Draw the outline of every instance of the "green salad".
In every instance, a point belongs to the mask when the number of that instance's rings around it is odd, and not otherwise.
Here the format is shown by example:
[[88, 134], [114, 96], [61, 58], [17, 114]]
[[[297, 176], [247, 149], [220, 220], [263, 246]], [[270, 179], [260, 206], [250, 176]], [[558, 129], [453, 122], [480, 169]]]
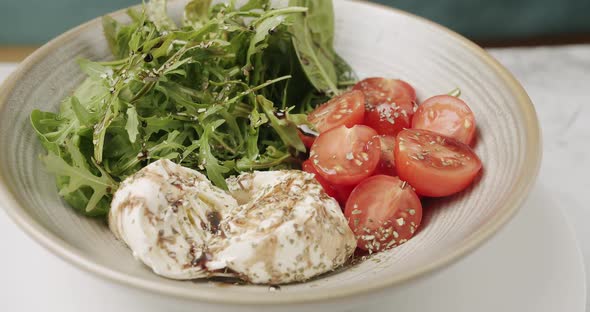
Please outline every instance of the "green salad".
[[79, 59], [80, 68], [88, 76], [71, 95], [61, 102], [58, 113], [35, 110], [31, 114], [31, 122], [48, 154], [40, 156], [48, 171], [55, 174], [60, 194], [75, 209], [88, 216], [104, 216], [108, 212], [112, 196], [120, 182], [153, 161], [165, 158], [202, 172], [217, 186], [225, 188], [225, 177], [245, 171], [300, 167], [299, 156], [307, 151], [298, 134], [298, 127], [309, 126], [305, 115], [316, 106], [355, 82], [355, 77], [350, 68], [333, 50], [334, 17], [332, 1], [290, 0], [287, 7], [274, 8], [270, 0], [251, 0], [240, 6], [234, 1], [214, 5], [208, 0], [192, 0], [185, 8], [181, 23], [177, 24], [166, 14], [166, 0], [152, 0], [141, 8], [126, 11], [132, 22], [122, 23], [107, 15], [103, 19], [104, 34], [114, 57], [113, 61], [99, 62]]

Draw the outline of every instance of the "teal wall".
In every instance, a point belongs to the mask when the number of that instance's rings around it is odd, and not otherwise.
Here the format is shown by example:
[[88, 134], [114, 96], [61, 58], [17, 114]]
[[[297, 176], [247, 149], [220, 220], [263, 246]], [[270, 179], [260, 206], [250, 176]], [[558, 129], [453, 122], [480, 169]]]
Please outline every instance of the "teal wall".
[[0, 0], [0, 44], [40, 44], [73, 27], [100, 15], [141, 2], [141, 0]]
[[403, 10], [409, 11], [436, 21], [469, 37], [476, 39], [514, 39], [530, 37], [553, 36], [563, 34], [590, 34], [590, 0], [374, 0], [374, 2], [395, 6]]
[[[393, 6], [430, 18], [474, 39], [512, 39], [533, 36], [585, 33], [590, 35], [590, 0], [456, 0], [372, 0], [380, 3]], [[134, 4], [142, 2], [139, 0], [0, 0], [0, 44], [40, 44], [72, 27], [99, 15]]]

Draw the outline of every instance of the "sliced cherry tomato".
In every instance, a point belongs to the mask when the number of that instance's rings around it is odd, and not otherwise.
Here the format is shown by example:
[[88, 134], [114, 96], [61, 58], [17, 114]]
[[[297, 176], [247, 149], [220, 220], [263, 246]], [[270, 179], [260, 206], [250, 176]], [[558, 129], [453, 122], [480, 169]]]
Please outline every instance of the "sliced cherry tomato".
[[317, 137], [312, 135], [309, 135], [304, 133], [300, 130], [298, 130], [298, 135], [301, 140], [306, 148], [309, 150]]
[[469, 146], [456, 140], [427, 130], [411, 129], [405, 129], [398, 134], [396, 146], [394, 152], [397, 172], [400, 178], [408, 182], [420, 195], [435, 197], [451, 195], [465, 189], [474, 179], [482, 167], [481, 161]]
[[370, 252], [377, 252], [403, 243], [412, 237], [420, 225], [422, 217], [422, 206], [419, 198], [409, 185], [397, 177], [382, 175], [375, 175], [361, 182], [352, 192], [346, 204], [344, 213], [352, 230], [357, 238], [357, 247]]
[[363, 123], [365, 111], [365, 97], [362, 92], [353, 90], [333, 98], [327, 102], [319, 106], [308, 115], [308, 121], [313, 124], [320, 133], [342, 125], [349, 127], [354, 125]]
[[394, 154], [394, 150], [396, 142], [395, 137], [391, 136], [383, 136], [385, 135], [379, 136], [381, 146], [381, 154], [379, 163], [375, 172], [374, 175], [380, 174], [396, 176]]
[[320, 175], [312, 164], [311, 160], [309, 159], [302, 163], [302, 170], [314, 174], [316, 179], [322, 186], [327, 194], [332, 197], [336, 199], [343, 208], [345, 204], [355, 186], [356, 185], [332, 185], [327, 181]]
[[366, 99], [366, 110], [364, 123], [373, 128], [380, 134], [394, 136], [400, 131], [405, 128], [409, 128], [414, 111], [416, 96], [414, 89], [408, 83], [398, 79], [374, 78], [367, 78], [357, 83], [352, 89], [362, 91]]
[[466, 144], [470, 144], [474, 138], [476, 126], [474, 115], [466, 103], [457, 97], [448, 95], [439, 95], [430, 98], [423, 102], [418, 108], [412, 119], [412, 128], [429, 130], [455, 139]]
[[356, 184], [373, 173], [379, 161], [380, 153], [380, 143], [376, 132], [372, 128], [362, 125], [357, 125], [350, 128], [341, 126], [320, 134], [319, 136], [311, 147], [310, 156], [312, 163], [320, 175], [332, 184], [339, 185], [351, 185]]
[[315, 175], [315, 178], [320, 184], [323, 188], [326, 193], [327, 194], [331, 197], [332, 197], [336, 198], [337, 194], [336, 190], [334, 189], [332, 185], [328, 182], [320, 175], [318, 173], [314, 166], [312, 164], [310, 158], [302, 163], [302, 170], [306, 172], [311, 173]]
[[332, 187], [334, 190], [336, 194], [334, 198], [340, 203], [341, 207], [344, 207], [351, 193], [355, 187], [357, 185], [333, 185]]

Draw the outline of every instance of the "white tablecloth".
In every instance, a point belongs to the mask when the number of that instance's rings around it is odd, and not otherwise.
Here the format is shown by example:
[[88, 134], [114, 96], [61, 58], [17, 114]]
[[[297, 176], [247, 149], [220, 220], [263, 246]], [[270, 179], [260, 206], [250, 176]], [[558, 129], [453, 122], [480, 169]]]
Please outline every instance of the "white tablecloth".
[[[586, 179], [585, 174], [590, 174], [590, 95], [590, 45], [541, 48], [497, 49], [489, 50], [498, 60], [511, 70], [524, 86], [535, 104], [543, 131], [544, 157], [540, 178], [553, 194], [555, 199], [563, 203], [566, 213], [576, 232], [586, 261], [586, 266], [590, 268], [590, 228], [587, 224], [590, 219], [590, 208], [585, 202], [583, 194], [590, 188], [590, 182]], [[12, 264], [17, 263], [4, 257], [17, 257], [21, 255], [34, 256], [39, 263], [52, 262], [54, 267], [64, 267], [64, 274], [72, 274], [67, 265], [59, 260], [37, 245], [15, 226], [4, 214], [0, 212], [0, 237], [10, 237], [9, 241], [3, 239], [4, 252], [0, 260], [0, 267], [4, 267], [3, 263]], [[26, 288], [7, 293], [14, 299], [31, 302], [35, 300], [35, 294], [27, 292]], [[17, 281], [19, 274], [11, 274], [0, 279], [4, 285], [26, 285], [21, 281]], [[17, 64], [0, 64], [0, 80], [4, 80]], [[43, 311], [46, 303], [40, 302], [32, 305]], [[0, 294], [0, 307], [4, 306], [1, 299], [8, 294], [3, 290]], [[62, 292], [67, 290], [59, 289], [46, 289], [47, 292]], [[590, 274], [587, 272], [586, 281], [590, 283]], [[543, 239], [543, 233], [539, 233], [539, 239]], [[24, 270], [27, 268], [19, 267], [15, 270]], [[92, 296], [92, 291], [87, 291], [88, 296]], [[67, 303], [62, 303], [67, 311]], [[88, 276], [89, 281], [95, 278]], [[60, 276], [54, 274], [48, 276]]]

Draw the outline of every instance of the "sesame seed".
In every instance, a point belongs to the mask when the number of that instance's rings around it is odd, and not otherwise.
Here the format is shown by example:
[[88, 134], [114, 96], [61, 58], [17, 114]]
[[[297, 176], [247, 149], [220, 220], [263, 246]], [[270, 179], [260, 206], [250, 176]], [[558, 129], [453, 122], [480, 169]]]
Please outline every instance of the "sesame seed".
[[409, 209], [408, 211], [410, 215], [415, 215], [415, 212], [417, 212], [413, 209]]
[[362, 211], [358, 209], [354, 209], [352, 212], [353, 215], [361, 214], [362, 212]]
[[391, 241], [386, 245], [386, 249], [391, 247], [395, 245], [397, 243], [395, 242], [397, 241], [393, 240]]
[[466, 128], [470, 128], [471, 126], [471, 122], [467, 119], [465, 119], [464, 123], [464, 127]]
[[350, 160], [354, 159], [354, 157], [352, 152], [348, 152], [346, 155], [346, 159], [349, 160]]
[[396, 218], [396, 222], [399, 226], [403, 226], [405, 224], [405, 220], [402, 218], [398, 218], [397, 220]]

